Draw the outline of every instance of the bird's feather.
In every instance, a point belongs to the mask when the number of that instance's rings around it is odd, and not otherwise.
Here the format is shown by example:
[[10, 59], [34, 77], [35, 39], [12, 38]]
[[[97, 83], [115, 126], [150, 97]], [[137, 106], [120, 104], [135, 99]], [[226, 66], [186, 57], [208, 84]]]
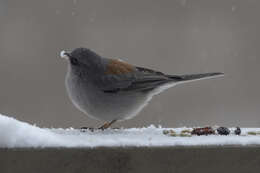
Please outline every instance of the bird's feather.
[[155, 88], [172, 80], [161, 72], [141, 67], [136, 67], [127, 63], [117, 60], [110, 60], [105, 71], [104, 75], [100, 78], [100, 82], [102, 83], [101, 88], [104, 92], [109, 93], [126, 92], [130, 91], [143, 92], [147, 91], [152, 90]]
[[147, 68], [134, 66], [122, 61], [116, 60], [111, 59], [107, 66], [104, 75], [100, 78], [99, 82], [102, 90], [107, 93], [130, 92], [128, 91], [144, 92], [153, 90], [159, 87], [168, 83], [175, 83], [173, 82], [179, 83], [188, 81], [192, 81], [215, 76], [221, 75], [223, 73], [209, 73], [203, 74], [181, 75], [167, 75], [159, 71], [152, 70]]

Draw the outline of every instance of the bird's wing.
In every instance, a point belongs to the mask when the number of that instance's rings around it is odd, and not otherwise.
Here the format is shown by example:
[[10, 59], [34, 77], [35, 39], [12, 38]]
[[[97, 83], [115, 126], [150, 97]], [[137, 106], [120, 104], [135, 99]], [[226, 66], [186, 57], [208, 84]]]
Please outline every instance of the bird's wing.
[[104, 92], [109, 93], [123, 92], [136, 91], [147, 91], [152, 90], [156, 88], [161, 85], [173, 80], [168, 77], [162, 73], [160, 72], [145, 68], [141, 67], [137, 67], [121, 61], [117, 60], [110, 60], [107, 66], [103, 76], [98, 80], [99, 84], [99, 85]]

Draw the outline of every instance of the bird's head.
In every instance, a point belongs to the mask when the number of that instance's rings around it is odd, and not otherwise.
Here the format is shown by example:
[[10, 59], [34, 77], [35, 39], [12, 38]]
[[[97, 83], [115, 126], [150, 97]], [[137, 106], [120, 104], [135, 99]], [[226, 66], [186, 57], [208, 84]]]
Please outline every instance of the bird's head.
[[87, 48], [77, 48], [70, 52], [68, 51], [61, 51], [60, 56], [68, 60], [69, 66], [72, 69], [78, 71], [87, 71], [92, 70], [98, 66], [100, 64], [101, 58], [99, 55]]

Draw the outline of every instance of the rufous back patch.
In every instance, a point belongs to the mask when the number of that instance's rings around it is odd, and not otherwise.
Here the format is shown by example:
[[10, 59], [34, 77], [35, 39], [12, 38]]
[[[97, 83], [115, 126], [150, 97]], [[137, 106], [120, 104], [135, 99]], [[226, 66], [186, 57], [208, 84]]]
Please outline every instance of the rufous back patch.
[[127, 63], [114, 59], [112, 59], [109, 63], [107, 67], [107, 69], [105, 73], [108, 74], [115, 74], [117, 75], [122, 74], [129, 73], [134, 71], [134, 66], [131, 65]]

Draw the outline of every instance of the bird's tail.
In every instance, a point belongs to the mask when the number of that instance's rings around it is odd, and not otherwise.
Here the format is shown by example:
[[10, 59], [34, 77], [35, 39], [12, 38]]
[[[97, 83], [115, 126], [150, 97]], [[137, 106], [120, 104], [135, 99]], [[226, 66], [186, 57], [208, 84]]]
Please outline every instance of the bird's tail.
[[208, 79], [217, 77], [224, 76], [224, 73], [216, 72], [215, 73], [211, 73], [197, 74], [181, 75], [168, 75], [168, 77], [172, 79], [178, 83], [183, 83], [195, 81], [204, 79]]

